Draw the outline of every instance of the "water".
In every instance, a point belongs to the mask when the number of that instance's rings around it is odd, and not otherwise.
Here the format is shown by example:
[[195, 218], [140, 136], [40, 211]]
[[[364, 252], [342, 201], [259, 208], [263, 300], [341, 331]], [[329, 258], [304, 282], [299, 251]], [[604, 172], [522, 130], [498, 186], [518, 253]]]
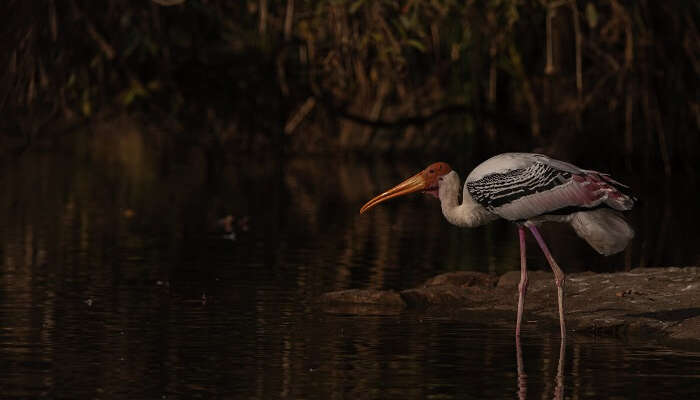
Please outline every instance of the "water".
[[[419, 170], [423, 163], [370, 161], [241, 159], [208, 174], [202, 155], [195, 151], [177, 166], [156, 162], [144, 151], [131, 150], [128, 156], [105, 156], [98, 161], [44, 154], [26, 155], [0, 171], [0, 202], [4, 224], [0, 225], [0, 390], [5, 398], [104, 398], [379, 399], [628, 398], [664, 399], [693, 398], [699, 387], [700, 353], [633, 339], [596, 338], [573, 334], [565, 345], [563, 359], [557, 330], [527, 323], [519, 359], [511, 327], [487, 326], [472, 318], [411, 311], [371, 316], [326, 313], [313, 300], [323, 292], [348, 288], [407, 289], [443, 271], [469, 269], [499, 274], [519, 267], [516, 231], [504, 222], [472, 230], [459, 230], [444, 222], [433, 199], [416, 196], [379, 207], [360, 217], [356, 212], [368, 198]], [[695, 187], [691, 182], [667, 193], [651, 177], [625, 177], [646, 202], [632, 216], [639, 235], [627, 253], [609, 258], [598, 257], [565, 228], [549, 227], [544, 233], [565, 270], [620, 270], [633, 265], [690, 265], [699, 262], [698, 234], [690, 228], [699, 217], [693, 206]], [[217, 219], [232, 215], [235, 238], [217, 231]], [[529, 261], [534, 270], [546, 266], [542, 257], [532, 250]]]

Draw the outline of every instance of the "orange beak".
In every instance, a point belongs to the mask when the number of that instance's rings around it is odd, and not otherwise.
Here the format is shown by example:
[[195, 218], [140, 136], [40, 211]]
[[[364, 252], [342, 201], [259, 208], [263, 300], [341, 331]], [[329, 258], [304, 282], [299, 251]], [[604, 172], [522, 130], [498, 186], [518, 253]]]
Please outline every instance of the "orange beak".
[[381, 194], [373, 198], [369, 201], [361, 208], [360, 213], [361, 214], [381, 203], [387, 200], [400, 196], [425, 190], [428, 188], [428, 184], [424, 176], [424, 171], [414, 176], [405, 180], [396, 186]]

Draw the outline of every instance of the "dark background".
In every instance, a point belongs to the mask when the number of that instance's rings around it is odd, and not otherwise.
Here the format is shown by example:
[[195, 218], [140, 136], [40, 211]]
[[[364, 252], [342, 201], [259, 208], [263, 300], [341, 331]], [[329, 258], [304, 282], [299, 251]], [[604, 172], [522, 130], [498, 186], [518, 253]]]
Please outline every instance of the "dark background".
[[266, 150], [286, 154], [391, 153], [398, 156], [439, 154], [446, 159], [480, 158], [504, 151], [540, 151], [587, 166], [622, 164], [628, 171], [653, 170], [669, 175], [678, 171], [694, 175], [700, 142], [700, 100], [697, 93], [700, 68], [699, 3], [693, 0], [641, 1], [450, 1], [428, 0], [330, 1], [232, 0], [150, 1], [9, 0], [2, 15], [0, 53], [0, 152], [15, 155], [35, 146], [55, 150], [58, 140], [70, 150], [76, 144], [65, 138], [80, 125], [106, 123], [125, 115], [162, 130], [150, 137], [149, 148], [167, 156], [198, 145], [216, 165], [234, 153]]

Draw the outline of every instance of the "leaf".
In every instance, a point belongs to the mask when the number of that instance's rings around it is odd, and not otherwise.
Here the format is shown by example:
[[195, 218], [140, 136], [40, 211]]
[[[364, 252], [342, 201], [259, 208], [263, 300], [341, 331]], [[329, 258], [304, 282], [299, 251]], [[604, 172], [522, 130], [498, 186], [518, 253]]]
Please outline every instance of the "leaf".
[[66, 88], [71, 88], [76, 82], [76, 77], [75, 73], [71, 73], [66, 84]]
[[82, 106], [81, 108], [84, 116], [90, 116], [91, 112], [91, 103], [90, 99], [89, 92], [86, 88], [83, 92], [82, 101]]
[[598, 14], [595, 6], [593, 3], [589, 2], [586, 6], [585, 11], [585, 16], [587, 21], [590, 28], [595, 28], [598, 22]]
[[[149, 94], [140, 81], [136, 80], [132, 80], [130, 86], [122, 91], [119, 95], [120, 100], [124, 106], [128, 106], [138, 98], [147, 97]], [[157, 88], [159, 84], [158, 81], [152, 81], [147, 85]]]
[[421, 52], [425, 52], [426, 49], [424, 44], [419, 41], [415, 39], [407, 39], [406, 42], [409, 46], [411, 46], [415, 48]]
[[161, 87], [161, 82], [158, 80], [152, 80], [148, 82], [146, 86], [149, 91], [156, 91], [160, 89]]
[[123, 105], [127, 106], [132, 103], [135, 97], [134, 93], [131, 91], [127, 90], [127, 91], [122, 92], [120, 96], [121, 97], [121, 101]]
[[414, 23], [414, 21], [403, 15], [402, 14], [399, 18], [399, 20], [401, 24], [401, 26], [407, 29], [409, 29], [413, 27]]
[[351, 14], [355, 14], [360, 7], [365, 3], [365, 0], [358, 0], [351, 4], [349, 8], [349, 13]]
[[377, 43], [383, 43], [384, 41], [384, 36], [378, 33], [372, 33], [371, 35], [373, 40]]

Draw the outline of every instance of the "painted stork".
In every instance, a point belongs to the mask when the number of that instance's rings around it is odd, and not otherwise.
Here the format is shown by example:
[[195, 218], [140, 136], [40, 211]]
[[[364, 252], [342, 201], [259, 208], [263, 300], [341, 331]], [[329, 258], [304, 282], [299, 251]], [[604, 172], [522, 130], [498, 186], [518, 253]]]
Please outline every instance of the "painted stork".
[[632, 209], [637, 199], [625, 193], [627, 186], [611, 178], [608, 174], [582, 169], [571, 164], [539, 154], [527, 153], [505, 153], [493, 157], [478, 165], [467, 177], [463, 188], [461, 205], [459, 201], [460, 178], [447, 163], [441, 162], [433, 163], [421, 172], [367, 202], [361, 209], [360, 214], [389, 199], [415, 192], [423, 192], [437, 197], [440, 201], [443, 214], [450, 223], [462, 227], [476, 227], [500, 218], [513, 222], [518, 226], [521, 269], [515, 336], [519, 336], [525, 297], [528, 285], [526, 259], [525, 228], [529, 229], [543, 252], [553, 272], [557, 289], [560, 325], [562, 338], [566, 335], [563, 298], [565, 275], [551, 254], [537, 227], [544, 222], [560, 222], [567, 223], [600, 254], [609, 255], [622, 251], [634, 235], [634, 231], [619, 212]]

